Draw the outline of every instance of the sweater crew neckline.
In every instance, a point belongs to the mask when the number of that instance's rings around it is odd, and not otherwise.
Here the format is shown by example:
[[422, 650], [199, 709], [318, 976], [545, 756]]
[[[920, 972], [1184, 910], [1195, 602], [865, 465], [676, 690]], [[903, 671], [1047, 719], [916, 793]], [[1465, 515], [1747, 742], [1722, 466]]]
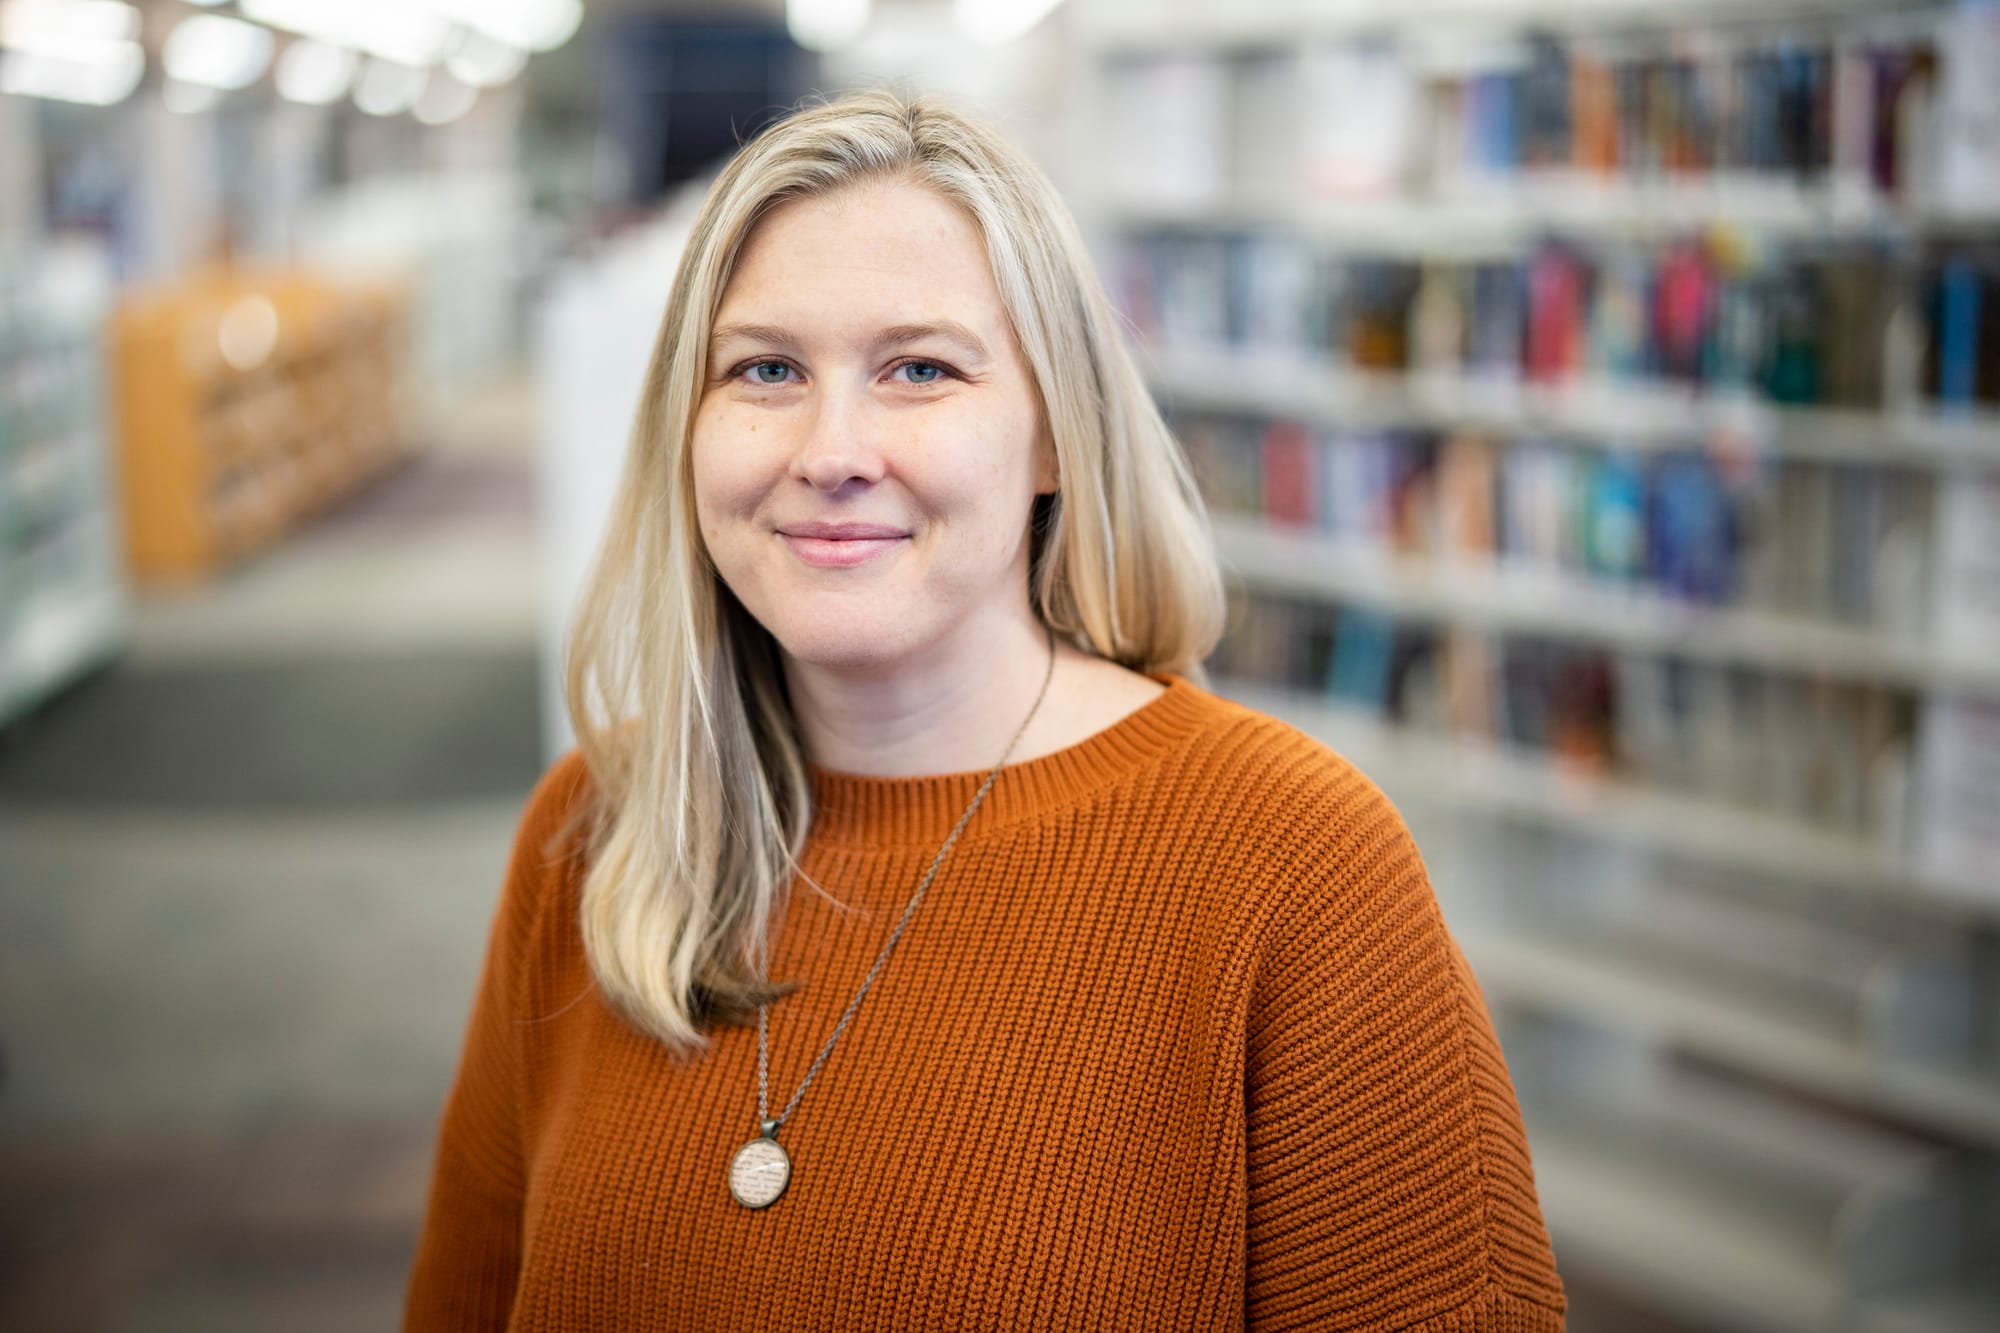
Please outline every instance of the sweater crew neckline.
[[[1153, 699], [1111, 725], [1061, 750], [1006, 765], [963, 835], [969, 837], [1067, 805], [1144, 764], [1187, 734], [1203, 715], [1201, 690], [1181, 676], [1155, 676], [1167, 688]], [[964, 813], [990, 769], [905, 777], [880, 777], [824, 769], [808, 763], [814, 802], [812, 838], [873, 846], [937, 845]]]

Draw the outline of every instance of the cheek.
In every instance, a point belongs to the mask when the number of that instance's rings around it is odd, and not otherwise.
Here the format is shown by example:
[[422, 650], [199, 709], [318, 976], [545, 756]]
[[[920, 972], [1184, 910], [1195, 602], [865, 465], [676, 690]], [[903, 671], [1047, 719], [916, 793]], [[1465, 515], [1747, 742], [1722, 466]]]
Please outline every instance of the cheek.
[[710, 522], [754, 506], [761, 491], [753, 448], [745, 447], [754, 441], [728, 421], [726, 412], [699, 416], [691, 443], [690, 470], [696, 506], [705, 528]]
[[929, 494], [938, 513], [966, 539], [976, 544], [982, 560], [1006, 556], [1024, 539], [1035, 488], [1037, 462], [1032, 443], [1031, 426], [1016, 420], [969, 423], [959, 438], [964, 445], [929, 471]]

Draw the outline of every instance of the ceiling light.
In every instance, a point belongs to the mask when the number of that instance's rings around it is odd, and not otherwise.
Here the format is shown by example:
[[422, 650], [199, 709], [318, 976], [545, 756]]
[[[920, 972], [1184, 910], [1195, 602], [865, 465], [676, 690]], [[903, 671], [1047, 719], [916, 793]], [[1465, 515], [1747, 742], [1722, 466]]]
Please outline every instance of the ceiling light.
[[23, 50], [0, 50], [0, 92], [103, 106], [113, 105], [126, 99], [138, 85], [144, 73], [144, 54], [136, 42], [115, 42], [100, 45], [92, 56], [82, 59]]
[[953, 0], [953, 18], [958, 29], [972, 39], [985, 45], [998, 45], [1025, 35], [1059, 4], [1061, 0]]
[[431, 7], [406, 0], [341, 0], [337, 5], [317, 0], [238, 0], [247, 18], [298, 34], [349, 47], [407, 66], [428, 66], [443, 57], [453, 35], [452, 25]]
[[278, 61], [274, 79], [280, 95], [290, 101], [312, 105], [326, 105], [338, 100], [347, 93], [353, 84], [360, 57], [351, 49], [333, 45], [310, 38], [300, 38], [290, 43]]
[[866, 29], [870, 16], [870, 0], [786, 0], [786, 20], [788, 29], [795, 42], [810, 49], [825, 51], [835, 50], [852, 45]]
[[206, 85], [221, 90], [241, 89], [255, 82], [269, 66], [274, 44], [269, 28], [218, 15], [205, 14], [187, 17], [170, 33], [162, 53], [162, 64], [169, 77], [189, 83]]
[[477, 89], [452, 77], [433, 72], [412, 105], [412, 113], [417, 120], [427, 125], [440, 126], [456, 121], [470, 111], [478, 96]]
[[577, 32], [583, 17], [582, 0], [422, 0], [428, 7], [475, 31], [522, 50], [544, 52], [562, 46]]
[[218, 349], [225, 362], [237, 371], [251, 371], [264, 364], [276, 348], [280, 329], [279, 314], [268, 296], [251, 295], [238, 299], [224, 313], [217, 327]]
[[381, 59], [371, 59], [364, 67], [353, 91], [353, 99], [357, 107], [367, 114], [375, 116], [390, 116], [408, 110], [422, 92], [426, 79], [426, 70]]
[[476, 87], [498, 87], [517, 76], [528, 59], [524, 50], [475, 32], [468, 32], [462, 44], [447, 58], [446, 67], [455, 78]]
[[110, 45], [134, 40], [139, 33], [140, 17], [136, 8], [120, 0], [0, 0], [0, 47], [89, 63], [93, 52]]

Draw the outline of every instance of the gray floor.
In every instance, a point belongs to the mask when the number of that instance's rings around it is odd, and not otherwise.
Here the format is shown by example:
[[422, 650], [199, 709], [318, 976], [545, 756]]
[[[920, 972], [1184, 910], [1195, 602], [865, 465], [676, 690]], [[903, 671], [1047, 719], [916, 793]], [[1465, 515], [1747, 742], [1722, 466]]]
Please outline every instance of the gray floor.
[[447, 1086], [515, 816], [539, 769], [534, 646], [536, 572], [525, 393], [512, 386], [487, 395], [410, 465], [273, 551], [196, 593], [141, 600], [126, 653], [0, 736], [0, 1294], [0, 1329], [69, 1331], [392, 1329], [421, 1206], [438, 1107]]

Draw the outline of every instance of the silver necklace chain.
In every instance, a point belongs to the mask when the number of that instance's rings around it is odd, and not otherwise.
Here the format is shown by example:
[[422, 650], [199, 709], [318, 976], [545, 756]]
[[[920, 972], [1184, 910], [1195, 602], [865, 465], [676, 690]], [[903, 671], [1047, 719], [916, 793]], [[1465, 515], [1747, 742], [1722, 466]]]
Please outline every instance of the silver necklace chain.
[[930, 862], [916, 890], [860, 986], [781, 1114], [773, 1120], [768, 1115], [768, 1006], [759, 1004], [758, 1089], [759, 1128], [765, 1138], [775, 1138], [776, 1132], [789, 1120], [860, 1006], [929, 888], [942, 862], [993, 786], [1046, 696], [1056, 663], [1053, 630], [1049, 632], [1049, 657], [1044, 679], [1035, 701], [1003, 753]]

